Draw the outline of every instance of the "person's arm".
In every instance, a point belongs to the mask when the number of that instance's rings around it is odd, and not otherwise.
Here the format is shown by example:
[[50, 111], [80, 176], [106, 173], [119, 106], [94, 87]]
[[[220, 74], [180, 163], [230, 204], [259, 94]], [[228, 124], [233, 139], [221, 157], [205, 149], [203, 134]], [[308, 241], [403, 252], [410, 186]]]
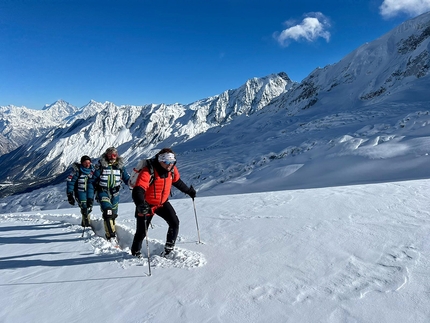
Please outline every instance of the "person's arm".
[[122, 174], [122, 178], [123, 182], [127, 184], [127, 186], [130, 178], [130, 175], [127, 171], [125, 167], [123, 167], [121, 172]]
[[172, 183], [172, 185], [182, 192], [189, 195], [193, 200], [196, 196], [196, 192], [193, 186], [188, 187], [182, 180], [182, 179], [179, 178], [176, 182]]
[[142, 187], [138, 186], [135, 186], [132, 191], [132, 198], [136, 206], [136, 213], [140, 216], [151, 214], [151, 209], [150, 205], [146, 202], [145, 197], [145, 191]]

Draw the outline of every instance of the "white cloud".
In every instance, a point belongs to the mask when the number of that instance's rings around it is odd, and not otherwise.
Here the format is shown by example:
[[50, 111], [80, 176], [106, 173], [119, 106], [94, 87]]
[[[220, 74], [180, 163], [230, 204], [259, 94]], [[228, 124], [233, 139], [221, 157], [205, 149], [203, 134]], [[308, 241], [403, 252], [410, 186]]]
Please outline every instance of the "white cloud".
[[390, 18], [402, 13], [406, 14], [413, 17], [421, 14], [426, 12], [430, 10], [430, 0], [385, 0], [380, 7], [380, 11], [381, 15], [385, 18]]
[[285, 22], [290, 27], [284, 30], [280, 33], [274, 34], [274, 38], [283, 46], [288, 46], [291, 40], [298, 41], [303, 39], [310, 42], [316, 41], [320, 37], [325, 39], [328, 42], [330, 39], [330, 33], [327, 31], [330, 26], [329, 19], [319, 12], [315, 13], [311, 13], [307, 15], [300, 24], [293, 25], [291, 21]]

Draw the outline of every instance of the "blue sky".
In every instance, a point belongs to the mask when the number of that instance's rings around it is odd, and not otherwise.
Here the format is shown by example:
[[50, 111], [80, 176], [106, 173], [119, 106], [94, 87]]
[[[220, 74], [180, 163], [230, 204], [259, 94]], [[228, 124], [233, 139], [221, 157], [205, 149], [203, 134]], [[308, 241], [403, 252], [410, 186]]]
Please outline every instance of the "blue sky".
[[335, 63], [362, 44], [378, 38], [405, 20], [430, 10], [430, 0], [264, 0], [235, 0], [199, 1], [163, 0], [156, 1], [132, 0], [26, 0], [12, 1], [0, 0], [0, 106], [13, 105], [37, 109], [62, 99], [80, 108], [92, 99], [101, 102], [109, 101], [119, 105], [127, 104], [140, 105], [155, 103], [189, 103], [239, 87], [249, 79], [285, 71], [292, 80], [299, 82], [316, 68]]

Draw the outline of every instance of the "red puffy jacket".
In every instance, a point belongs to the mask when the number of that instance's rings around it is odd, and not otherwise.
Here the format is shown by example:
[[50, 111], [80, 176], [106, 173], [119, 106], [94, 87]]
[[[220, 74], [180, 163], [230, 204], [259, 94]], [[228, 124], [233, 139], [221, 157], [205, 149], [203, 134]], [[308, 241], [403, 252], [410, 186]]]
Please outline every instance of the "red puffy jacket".
[[146, 202], [152, 206], [160, 206], [164, 204], [167, 200], [170, 194], [171, 188], [173, 183], [177, 182], [180, 178], [179, 171], [175, 165], [172, 172], [171, 170], [166, 178], [161, 178], [158, 173], [154, 166], [154, 178], [151, 184], [151, 175], [148, 168], [144, 167], [140, 172], [135, 184], [145, 190], [145, 198]]

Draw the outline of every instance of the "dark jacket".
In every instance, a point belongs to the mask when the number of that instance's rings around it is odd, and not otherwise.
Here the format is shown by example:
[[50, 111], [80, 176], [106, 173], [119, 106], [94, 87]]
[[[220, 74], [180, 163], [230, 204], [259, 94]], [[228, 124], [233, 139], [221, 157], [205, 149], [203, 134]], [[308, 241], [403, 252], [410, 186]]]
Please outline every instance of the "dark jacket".
[[67, 178], [67, 194], [74, 193], [76, 197], [80, 203], [85, 202], [89, 199], [94, 199], [94, 189], [93, 184], [91, 179], [95, 171], [95, 168], [92, 164], [90, 168], [84, 168], [81, 164], [77, 163], [73, 163], [71, 172]]
[[106, 158], [106, 154], [103, 154], [95, 168], [93, 179], [94, 185], [97, 185], [97, 191], [106, 191], [115, 192], [119, 191], [122, 182], [128, 183], [130, 176], [127, 171], [124, 165], [123, 158], [118, 156], [116, 160], [112, 165]]

